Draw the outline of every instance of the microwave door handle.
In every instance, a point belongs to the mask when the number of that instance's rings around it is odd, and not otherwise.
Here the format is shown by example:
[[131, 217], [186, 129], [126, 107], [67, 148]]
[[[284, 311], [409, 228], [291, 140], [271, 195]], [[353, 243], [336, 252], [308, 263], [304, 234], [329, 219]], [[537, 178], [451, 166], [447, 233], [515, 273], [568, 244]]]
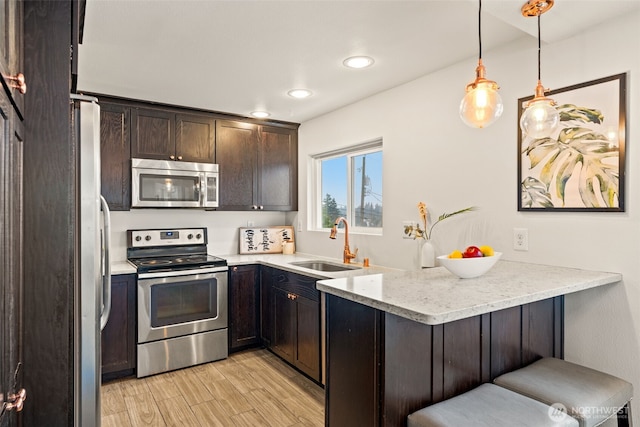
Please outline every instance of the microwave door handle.
[[100, 199], [104, 216], [104, 226], [103, 230], [104, 238], [104, 253], [102, 259], [103, 266], [102, 293], [103, 306], [100, 318], [100, 330], [103, 330], [108, 321], [111, 309], [111, 273], [110, 250], [110, 238], [111, 230], [110, 211], [106, 200], [100, 195]]

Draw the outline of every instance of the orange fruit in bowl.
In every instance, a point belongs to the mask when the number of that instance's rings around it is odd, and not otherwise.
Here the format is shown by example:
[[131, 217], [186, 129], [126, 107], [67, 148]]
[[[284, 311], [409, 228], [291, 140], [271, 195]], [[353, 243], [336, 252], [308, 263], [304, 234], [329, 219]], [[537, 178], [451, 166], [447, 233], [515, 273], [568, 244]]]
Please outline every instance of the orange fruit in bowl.
[[458, 250], [455, 250], [451, 252], [448, 257], [451, 258], [463, 258], [463, 256], [462, 252]]
[[485, 245], [479, 247], [480, 251], [482, 252], [484, 256], [494, 256], [495, 253], [493, 248], [491, 246]]

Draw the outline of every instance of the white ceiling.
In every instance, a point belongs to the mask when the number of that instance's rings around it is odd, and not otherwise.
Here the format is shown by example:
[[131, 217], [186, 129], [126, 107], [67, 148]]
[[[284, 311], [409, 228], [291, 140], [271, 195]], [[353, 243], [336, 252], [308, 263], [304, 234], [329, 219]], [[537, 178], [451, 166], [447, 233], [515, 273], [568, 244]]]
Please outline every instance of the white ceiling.
[[[78, 90], [225, 112], [247, 116], [254, 110], [269, 110], [273, 119], [300, 123], [455, 63], [478, 56], [477, 24], [478, 2], [474, 0], [421, 0], [415, 1], [323, 0], [87, 0], [83, 43], [80, 47]], [[640, 8], [640, 0], [557, 0], [552, 10], [542, 17], [543, 42], [561, 40], [600, 22]], [[483, 0], [482, 37], [483, 53], [522, 37], [531, 38], [533, 44], [537, 35], [536, 18], [523, 18], [519, 12], [524, 0]], [[354, 71], [343, 67], [342, 60], [353, 55], [368, 55], [375, 59], [374, 67]], [[306, 87], [314, 92], [312, 97], [302, 100], [288, 97], [287, 90]]]

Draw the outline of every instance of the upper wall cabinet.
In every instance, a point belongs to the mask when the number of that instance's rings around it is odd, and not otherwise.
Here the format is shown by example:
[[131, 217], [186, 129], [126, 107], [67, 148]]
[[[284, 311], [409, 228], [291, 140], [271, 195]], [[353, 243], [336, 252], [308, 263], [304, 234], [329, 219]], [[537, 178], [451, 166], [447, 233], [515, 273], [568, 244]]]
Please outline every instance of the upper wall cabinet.
[[141, 158], [209, 163], [215, 163], [215, 121], [210, 115], [186, 114], [178, 114], [167, 110], [135, 108], [132, 112], [132, 137], [131, 156], [135, 158]]
[[131, 187], [130, 138], [131, 108], [125, 105], [113, 104], [101, 101], [100, 120], [101, 166], [101, 192], [112, 211], [130, 210], [131, 201], [130, 192]]
[[[5, 83], [0, 85], [8, 90], [10, 98], [17, 108], [19, 114], [23, 115], [24, 111], [24, 92], [20, 90], [21, 83], [18, 79], [19, 76], [26, 77], [21, 75], [24, 71], [23, 66], [22, 48], [23, 44], [22, 34], [23, 18], [23, 2], [16, 0], [4, 0], [0, 2], [0, 78]], [[26, 90], [26, 82], [22, 89]]]
[[217, 120], [216, 125], [216, 160], [220, 168], [220, 210], [255, 210], [288, 211], [297, 210], [297, 129], [282, 127], [266, 126], [236, 121]]

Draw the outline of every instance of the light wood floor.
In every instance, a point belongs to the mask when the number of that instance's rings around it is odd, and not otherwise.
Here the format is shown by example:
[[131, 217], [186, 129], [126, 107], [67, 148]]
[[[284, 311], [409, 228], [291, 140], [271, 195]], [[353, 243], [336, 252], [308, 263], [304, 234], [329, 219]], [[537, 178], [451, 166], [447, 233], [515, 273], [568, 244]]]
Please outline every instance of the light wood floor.
[[176, 371], [139, 379], [134, 378], [114, 381], [104, 384], [101, 389], [102, 397], [102, 427], [175, 426], [187, 427], [224, 426], [270, 426], [275, 427], [296, 426], [324, 426], [324, 390], [266, 350], [259, 349], [233, 354], [227, 359]]

